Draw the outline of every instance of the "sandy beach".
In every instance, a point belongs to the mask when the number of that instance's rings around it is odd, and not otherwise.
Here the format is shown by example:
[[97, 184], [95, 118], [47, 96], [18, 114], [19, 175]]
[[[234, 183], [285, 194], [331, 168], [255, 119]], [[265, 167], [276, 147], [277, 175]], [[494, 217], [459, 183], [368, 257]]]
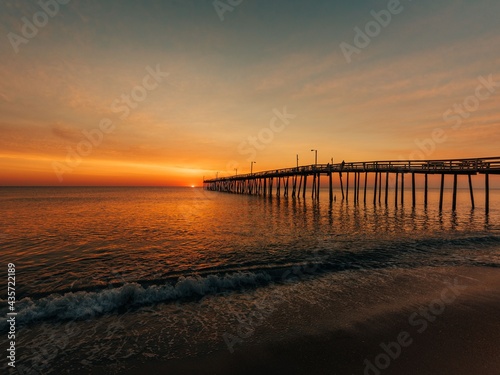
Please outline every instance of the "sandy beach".
[[[500, 322], [497, 315], [500, 310], [500, 273], [495, 268], [478, 270], [471, 268], [454, 269], [450, 277], [456, 281], [444, 287], [434, 288], [427, 281], [411, 277], [398, 279], [398, 285], [389, 283], [381, 285], [378, 296], [366, 295], [366, 303], [361, 303], [358, 310], [339, 312], [340, 308], [338, 301], [328, 306], [322, 301], [322, 310], [302, 302], [297, 315], [290, 320], [289, 314], [287, 325], [297, 327], [295, 333], [270, 332], [267, 324], [257, 328], [255, 336], [268, 336], [272, 338], [258, 344], [243, 343], [231, 354], [225, 347], [208, 355], [165, 361], [160, 360], [128, 363], [125, 374], [155, 373], [160, 374], [270, 374], [274, 373], [303, 374], [477, 374], [495, 375], [500, 367], [500, 358], [498, 354], [498, 338], [500, 334]], [[401, 297], [390, 302], [385, 297], [391, 288], [395, 288]], [[372, 305], [374, 313], [367, 317], [368, 305], [377, 299], [381, 302], [378, 306]], [[279, 321], [286, 313], [277, 312], [270, 319]], [[110, 373], [104, 368], [95, 368], [94, 374]], [[280, 327], [279, 322], [272, 322], [269, 326]], [[422, 295], [413, 294], [417, 289]], [[340, 296], [336, 293], [332, 302]]]

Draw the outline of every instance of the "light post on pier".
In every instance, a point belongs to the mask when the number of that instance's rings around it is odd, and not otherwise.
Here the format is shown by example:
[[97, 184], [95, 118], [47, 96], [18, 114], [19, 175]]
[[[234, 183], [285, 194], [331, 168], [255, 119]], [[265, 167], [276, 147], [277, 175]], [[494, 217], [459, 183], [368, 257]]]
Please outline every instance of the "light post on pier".
[[297, 172], [299, 168], [299, 156], [297, 153], [296, 158], [296, 160]]
[[257, 163], [255, 161], [251, 161], [251, 173], [250, 173], [252, 176], [253, 172], [253, 164]]
[[237, 168], [233, 169], [235, 170], [235, 176], [237, 176]]
[[315, 154], [315, 165], [317, 165], [317, 158], [318, 150], [316, 149], [311, 149], [311, 152], [313, 152], [314, 150]]

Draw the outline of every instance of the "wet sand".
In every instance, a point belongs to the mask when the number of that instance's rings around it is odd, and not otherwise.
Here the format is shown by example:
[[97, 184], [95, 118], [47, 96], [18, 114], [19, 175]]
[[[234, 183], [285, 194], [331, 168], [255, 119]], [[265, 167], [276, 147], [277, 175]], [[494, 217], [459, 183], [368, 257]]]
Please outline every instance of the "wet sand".
[[[286, 323], [292, 327], [298, 327], [296, 335], [274, 333], [264, 326], [255, 335], [268, 335], [273, 339], [257, 344], [252, 342], [240, 344], [232, 355], [225, 347], [209, 355], [165, 361], [159, 360], [129, 363], [124, 374], [270, 374], [275, 373], [294, 374], [465, 374], [497, 375], [500, 367], [500, 271], [494, 268], [462, 269], [453, 271], [461, 277], [453, 288], [436, 287], [434, 293], [422, 295], [418, 301], [410, 300], [406, 304], [404, 292], [397, 305], [375, 309], [372, 315], [366, 317], [366, 311], [352, 310], [353, 322], [339, 325], [337, 305], [327, 306], [319, 312], [317, 308], [304, 303], [299, 314]], [[389, 289], [403, 288], [407, 291], [412, 286], [395, 280], [393, 285], [386, 285], [378, 291], [375, 286], [373, 293], [384, 293]], [[96, 368], [93, 374], [110, 373], [105, 370]], [[308, 326], [315, 326], [309, 331], [303, 329]], [[464, 289], [464, 279], [469, 281]], [[388, 349], [384, 350], [381, 344], [385, 344]], [[271, 319], [281, 319], [278, 315]]]

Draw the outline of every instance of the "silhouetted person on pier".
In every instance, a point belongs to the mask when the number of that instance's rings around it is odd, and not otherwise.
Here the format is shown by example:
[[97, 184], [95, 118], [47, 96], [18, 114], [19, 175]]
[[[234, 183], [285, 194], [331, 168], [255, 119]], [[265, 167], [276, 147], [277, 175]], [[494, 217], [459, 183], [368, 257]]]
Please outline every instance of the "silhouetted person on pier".
[[343, 170], [345, 163], [344, 159], [341, 163], [341, 170]]

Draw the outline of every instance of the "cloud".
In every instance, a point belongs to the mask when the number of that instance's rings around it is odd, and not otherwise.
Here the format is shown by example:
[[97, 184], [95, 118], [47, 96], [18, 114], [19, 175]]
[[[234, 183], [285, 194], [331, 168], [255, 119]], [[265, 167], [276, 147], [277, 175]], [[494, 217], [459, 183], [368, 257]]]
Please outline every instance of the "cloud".
[[64, 140], [68, 141], [77, 142], [81, 140], [82, 138], [82, 134], [81, 132], [78, 128], [65, 124], [58, 123], [51, 126], [51, 130], [54, 135]]

